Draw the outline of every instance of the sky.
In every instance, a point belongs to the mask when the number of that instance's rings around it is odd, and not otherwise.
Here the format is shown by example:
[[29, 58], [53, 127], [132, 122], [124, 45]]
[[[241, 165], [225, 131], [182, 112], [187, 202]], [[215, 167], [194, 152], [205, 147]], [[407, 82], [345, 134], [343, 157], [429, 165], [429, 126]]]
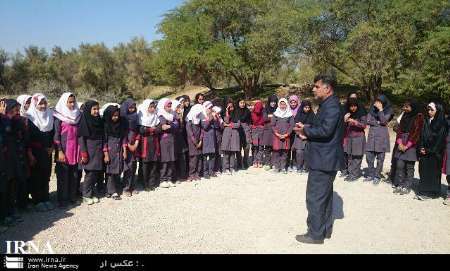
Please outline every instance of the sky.
[[65, 50], [78, 47], [80, 43], [91, 43], [104, 42], [108, 47], [112, 47], [121, 42], [127, 42], [134, 37], [144, 37], [147, 41], [152, 41], [158, 38], [156, 27], [165, 13], [182, 4], [184, 0], [0, 0], [0, 47], [10, 53], [21, 51], [29, 45], [33, 45], [45, 48], [49, 51], [56, 45], [61, 47]]

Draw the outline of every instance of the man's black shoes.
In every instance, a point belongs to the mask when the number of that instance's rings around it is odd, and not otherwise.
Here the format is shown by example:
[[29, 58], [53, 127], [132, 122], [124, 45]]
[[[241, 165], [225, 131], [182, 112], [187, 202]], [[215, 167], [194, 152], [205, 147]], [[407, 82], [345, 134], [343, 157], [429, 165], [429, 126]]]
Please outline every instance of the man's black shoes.
[[324, 240], [322, 239], [317, 239], [317, 240], [310, 237], [308, 234], [303, 234], [305, 235], [298, 235], [296, 236], [296, 240], [301, 243], [310, 244], [323, 244], [324, 242]]

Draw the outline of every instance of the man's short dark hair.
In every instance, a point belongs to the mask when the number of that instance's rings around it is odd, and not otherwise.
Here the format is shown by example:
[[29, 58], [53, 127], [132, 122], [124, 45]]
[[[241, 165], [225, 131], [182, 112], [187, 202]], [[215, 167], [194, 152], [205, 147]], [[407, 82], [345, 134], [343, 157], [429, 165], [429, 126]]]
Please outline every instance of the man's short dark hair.
[[314, 79], [314, 83], [319, 82], [317, 81], [322, 81], [323, 84], [326, 84], [330, 86], [334, 90], [337, 84], [336, 80], [333, 76], [325, 74], [318, 74]]

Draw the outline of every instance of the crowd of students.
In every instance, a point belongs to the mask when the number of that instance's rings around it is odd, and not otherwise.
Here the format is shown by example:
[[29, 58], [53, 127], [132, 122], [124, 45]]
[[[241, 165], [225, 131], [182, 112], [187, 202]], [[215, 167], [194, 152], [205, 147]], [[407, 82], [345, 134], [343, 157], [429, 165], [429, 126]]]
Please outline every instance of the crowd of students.
[[[0, 99], [0, 212], [0, 228], [3, 232], [12, 224], [23, 221], [20, 212], [32, 208], [43, 212], [56, 208], [49, 198], [49, 184], [54, 162], [57, 182], [57, 206], [62, 208], [83, 202], [89, 205], [99, 202], [99, 197], [105, 197], [120, 201], [122, 195], [131, 196], [142, 191], [152, 191], [158, 188], [171, 188], [184, 181], [189, 182], [213, 178], [221, 174], [233, 174], [251, 166], [278, 173], [293, 171], [302, 174], [308, 173], [308, 141], [298, 132], [300, 126], [312, 124], [315, 116], [311, 102], [293, 95], [286, 99], [271, 95], [266, 102], [258, 100], [249, 106], [244, 99], [235, 102], [228, 98], [223, 104], [206, 100], [204, 94], [197, 94], [192, 105], [189, 96], [181, 96], [173, 100], [165, 98], [158, 101], [147, 99], [138, 105], [134, 100], [128, 99], [120, 104], [108, 103], [101, 107], [98, 102], [91, 100], [79, 105], [74, 94], [67, 92], [62, 95], [54, 108], [50, 108], [46, 97], [40, 92], [32, 96], [22, 95], [16, 99]], [[445, 162], [450, 153], [450, 117], [446, 118], [443, 106], [432, 101], [424, 108], [412, 99], [404, 103], [401, 115], [395, 119], [396, 124], [394, 129], [397, 134], [393, 150], [390, 175], [385, 178], [392, 182], [393, 192], [402, 195], [410, 193], [413, 183], [415, 163], [419, 161], [420, 181], [416, 196], [420, 200], [441, 195], [441, 174], [447, 174], [447, 182], [450, 182], [450, 163]], [[384, 178], [382, 171], [386, 153], [391, 151], [388, 125], [394, 118], [393, 108], [386, 96], [380, 95], [367, 111], [355, 92], [351, 93], [342, 106], [345, 124], [345, 135], [343, 143], [346, 156], [346, 169], [340, 172], [345, 181], [353, 182], [364, 176], [364, 181], [377, 184]], [[364, 154], [368, 165], [367, 173], [363, 174], [361, 166]]]

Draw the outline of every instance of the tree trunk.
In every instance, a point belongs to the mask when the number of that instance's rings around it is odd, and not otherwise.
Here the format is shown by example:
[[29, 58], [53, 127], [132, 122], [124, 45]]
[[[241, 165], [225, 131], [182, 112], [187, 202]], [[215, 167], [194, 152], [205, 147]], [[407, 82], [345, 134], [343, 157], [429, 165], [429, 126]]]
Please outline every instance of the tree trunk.
[[382, 82], [382, 80], [381, 76], [375, 75], [377, 76], [371, 76], [371, 77], [368, 82], [368, 84], [364, 87], [366, 94], [367, 99], [370, 100], [370, 101], [372, 104], [381, 92]]

